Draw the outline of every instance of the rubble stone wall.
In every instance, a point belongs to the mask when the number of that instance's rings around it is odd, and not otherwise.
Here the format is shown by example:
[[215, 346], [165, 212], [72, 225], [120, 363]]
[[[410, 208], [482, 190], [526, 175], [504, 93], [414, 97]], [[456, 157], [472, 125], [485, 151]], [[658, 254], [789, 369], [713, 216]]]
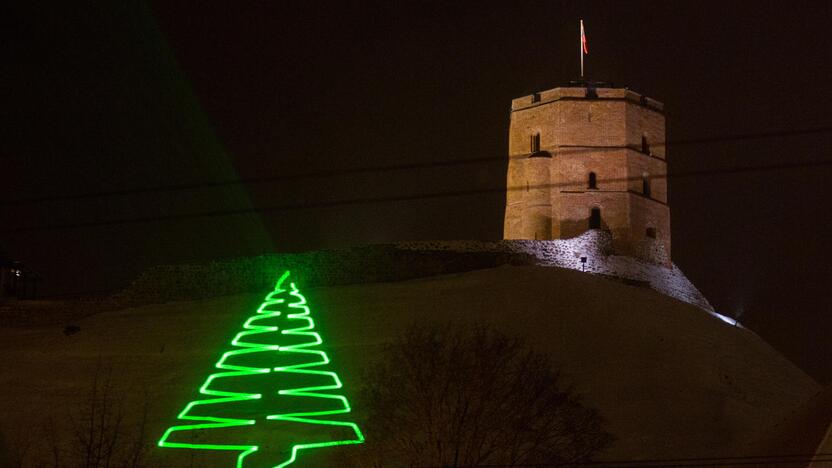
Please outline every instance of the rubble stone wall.
[[[396, 281], [496, 267], [502, 265], [538, 265], [567, 268], [605, 276], [632, 284], [651, 288], [659, 292], [710, 311], [714, 310], [702, 295], [674, 264], [669, 267], [630, 257], [613, 255], [611, 233], [601, 230], [591, 230], [575, 238], [562, 240], [428, 241], [375, 245], [347, 249], [275, 254], [241, 258], [202, 264], [157, 266], [146, 271], [129, 287], [113, 298], [123, 306], [183, 300], [191, 300], [247, 292], [269, 291], [278, 277], [285, 269], [292, 270], [295, 281], [307, 287]], [[660, 249], [661, 243], [644, 248]], [[581, 257], [586, 257], [586, 263], [581, 263]]]

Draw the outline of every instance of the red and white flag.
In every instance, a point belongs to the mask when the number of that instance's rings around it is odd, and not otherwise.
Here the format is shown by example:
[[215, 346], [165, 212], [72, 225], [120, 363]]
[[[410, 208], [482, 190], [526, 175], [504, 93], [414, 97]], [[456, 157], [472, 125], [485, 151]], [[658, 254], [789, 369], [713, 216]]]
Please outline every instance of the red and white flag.
[[582, 49], [584, 54], [588, 54], [588, 45], [585, 33], [583, 22], [584, 21], [580, 20], [580, 27], [581, 41]]

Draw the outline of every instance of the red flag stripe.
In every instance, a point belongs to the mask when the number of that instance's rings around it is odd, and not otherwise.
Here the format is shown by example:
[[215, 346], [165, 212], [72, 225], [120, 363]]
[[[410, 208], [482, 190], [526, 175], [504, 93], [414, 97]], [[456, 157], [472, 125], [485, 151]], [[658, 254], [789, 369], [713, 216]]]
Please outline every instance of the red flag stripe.
[[585, 54], [588, 54], [588, 45], [585, 33], [583, 28], [583, 24], [581, 24], [581, 38], [583, 49]]

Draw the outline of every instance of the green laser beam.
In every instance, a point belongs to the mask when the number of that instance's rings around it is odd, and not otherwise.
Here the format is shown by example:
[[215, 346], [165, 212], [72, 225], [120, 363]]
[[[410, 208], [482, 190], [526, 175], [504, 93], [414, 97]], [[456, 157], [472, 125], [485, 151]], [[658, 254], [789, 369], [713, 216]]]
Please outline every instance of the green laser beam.
[[351, 444], [361, 444], [365, 439], [355, 423], [315, 419], [315, 417], [349, 413], [352, 409], [344, 396], [319, 392], [325, 390], [336, 390], [342, 388], [342, 384], [336, 373], [330, 371], [312, 370], [306, 368], [330, 364], [329, 358], [324, 351], [305, 349], [322, 344], [321, 336], [313, 330], [315, 325], [304, 297], [292, 282], [290, 294], [299, 300], [288, 307], [301, 310], [287, 316], [291, 319], [302, 320], [308, 322], [306, 326], [281, 331], [285, 335], [292, 335], [310, 337], [312, 341], [300, 344], [281, 347], [281, 352], [317, 355], [318, 361], [274, 368], [274, 372], [293, 373], [312, 375], [323, 375], [331, 378], [333, 383], [329, 385], [315, 386], [292, 389], [280, 390], [278, 395], [333, 399], [338, 401], [343, 405], [340, 409], [324, 411], [302, 412], [285, 414], [269, 415], [266, 419], [289, 421], [304, 423], [348, 427], [355, 431], [357, 439], [304, 444], [298, 444], [292, 447], [292, 457], [278, 468], [286, 466], [295, 461], [298, 451], [322, 447]]
[[[297, 388], [279, 389], [274, 396], [280, 398], [303, 397], [338, 401], [341, 405], [336, 409], [265, 415], [265, 421], [283, 421], [304, 424], [344, 427], [353, 430], [354, 438], [321, 442], [300, 443], [292, 445], [290, 457], [275, 467], [282, 468], [295, 462], [300, 451], [333, 446], [364, 443], [365, 438], [356, 423], [326, 419], [327, 416], [348, 414], [352, 411], [348, 401], [344, 396], [323, 392], [341, 389], [343, 386], [336, 372], [314, 369], [331, 363], [325, 351], [314, 349], [324, 342], [315, 330], [315, 325], [305, 298], [292, 282], [287, 290], [283, 287], [289, 276], [289, 271], [285, 271], [280, 277], [273, 291], [268, 294], [255, 313], [244, 322], [243, 329], [230, 341], [234, 349], [224, 353], [214, 366], [221, 371], [210, 375], [198, 390], [205, 398], [189, 402], [176, 418], [191, 424], [176, 425], [167, 429], [158, 443], [159, 447], [213, 450], [240, 451], [236, 467], [243, 468], [246, 457], [260, 450], [260, 445], [177, 442], [169, 440], [175, 432], [231, 428], [257, 425], [257, 419], [197, 415], [192, 412], [201, 407], [262, 399], [264, 394], [218, 390], [213, 388], [224, 379], [236, 379], [240, 377], [273, 373], [284, 373], [327, 377], [332, 383], [328, 385], [304, 386]], [[234, 356], [268, 352], [267, 357], [282, 353], [315, 357], [312, 361], [287, 366], [267, 367], [256, 367], [232, 364], [228, 362]], [[305, 338], [304, 342], [285, 346], [252, 342], [253, 336], [277, 333], [281, 335]], [[299, 326], [280, 329], [276, 326], [256, 323], [282, 316], [285, 311], [287, 322], [300, 322]]]

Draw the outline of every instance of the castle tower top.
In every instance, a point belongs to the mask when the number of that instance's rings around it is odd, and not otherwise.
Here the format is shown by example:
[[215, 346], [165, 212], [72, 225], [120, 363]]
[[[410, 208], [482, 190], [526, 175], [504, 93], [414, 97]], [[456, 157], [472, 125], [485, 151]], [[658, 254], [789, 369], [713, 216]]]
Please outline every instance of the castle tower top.
[[658, 112], [663, 113], [664, 107], [663, 103], [630, 90], [625, 87], [616, 87], [609, 83], [599, 82], [595, 83], [589, 82], [574, 82], [569, 86], [559, 87], [512, 99], [512, 111], [524, 109], [560, 100], [591, 99], [618, 100], [628, 101]]
[[665, 119], [661, 102], [611, 83], [582, 81], [513, 99], [510, 118], [506, 207], [504, 239], [554, 239], [575, 237], [590, 229], [599, 229], [610, 233], [615, 254], [633, 256], [657, 263], [670, 264], [670, 212], [667, 202]]

